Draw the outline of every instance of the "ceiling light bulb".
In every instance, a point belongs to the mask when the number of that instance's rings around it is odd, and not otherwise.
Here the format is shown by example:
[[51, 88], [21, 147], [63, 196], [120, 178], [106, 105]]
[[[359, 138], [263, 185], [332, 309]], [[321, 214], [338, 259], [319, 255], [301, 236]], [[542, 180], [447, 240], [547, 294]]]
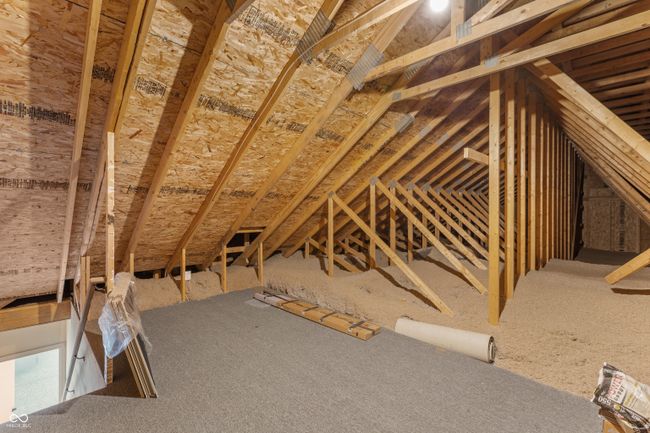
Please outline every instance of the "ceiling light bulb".
[[441, 12], [447, 8], [449, 4], [449, 0], [429, 0], [429, 6], [432, 11], [437, 13]]

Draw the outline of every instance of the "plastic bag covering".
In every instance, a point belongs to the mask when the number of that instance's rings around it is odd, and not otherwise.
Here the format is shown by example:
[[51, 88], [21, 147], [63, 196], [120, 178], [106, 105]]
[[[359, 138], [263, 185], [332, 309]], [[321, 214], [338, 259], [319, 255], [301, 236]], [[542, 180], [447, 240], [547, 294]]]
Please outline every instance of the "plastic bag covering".
[[592, 401], [618, 418], [628, 429], [638, 433], [650, 433], [650, 386], [643, 384], [609, 364], [605, 364], [600, 372], [598, 385]]
[[139, 312], [135, 300], [135, 283], [133, 275], [126, 272], [115, 274], [114, 289], [108, 297], [98, 321], [102, 334], [103, 344], [106, 356], [113, 358], [125, 350], [131, 341], [139, 335], [141, 340], [144, 344], [146, 351], [150, 353], [151, 345], [144, 333]]

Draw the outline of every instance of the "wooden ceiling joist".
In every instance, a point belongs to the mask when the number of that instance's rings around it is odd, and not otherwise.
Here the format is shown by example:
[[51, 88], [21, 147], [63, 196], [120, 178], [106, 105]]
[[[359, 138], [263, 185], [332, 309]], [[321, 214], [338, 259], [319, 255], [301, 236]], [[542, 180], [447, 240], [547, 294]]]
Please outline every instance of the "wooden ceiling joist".
[[97, 43], [97, 38], [102, 4], [102, 0], [91, 0], [89, 4], [85, 35], [85, 42], [79, 91], [76, 114], [74, 140], [72, 146], [71, 162], [68, 183], [68, 190], [62, 242], [62, 251], [60, 267], [60, 274], [57, 284], [57, 301], [62, 302], [64, 284], [67, 271], [67, 265], [71, 239], [71, 234], [74, 215], [75, 203], [81, 156], [83, 147], [93, 68], [93, 64]]

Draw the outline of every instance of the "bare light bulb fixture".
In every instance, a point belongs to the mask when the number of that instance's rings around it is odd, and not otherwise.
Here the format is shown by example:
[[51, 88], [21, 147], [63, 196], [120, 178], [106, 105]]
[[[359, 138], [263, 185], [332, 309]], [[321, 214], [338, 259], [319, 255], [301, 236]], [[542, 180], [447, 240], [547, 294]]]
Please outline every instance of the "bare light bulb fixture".
[[449, 4], [449, 0], [428, 0], [429, 6], [430, 9], [434, 12], [438, 13], [443, 11], [447, 8]]

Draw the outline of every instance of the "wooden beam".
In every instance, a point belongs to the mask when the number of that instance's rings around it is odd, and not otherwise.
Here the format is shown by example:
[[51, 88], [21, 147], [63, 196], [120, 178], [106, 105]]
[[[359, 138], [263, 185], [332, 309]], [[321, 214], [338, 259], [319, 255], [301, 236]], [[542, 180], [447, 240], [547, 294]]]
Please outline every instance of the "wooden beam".
[[362, 219], [355, 213], [333, 192], [332, 199], [370, 238], [374, 238], [376, 244], [387, 256], [391, 261], [395, 265], [399, 268], [416, 287], [420, 293], [432, 302], [435, 307], [443, 313], [453, 317], [453, 311], [425, 284], [415, 272], [410, 269], [401, 259], [376, 233], [372, 232]]
[[[100, 219], [101, 205], [105, 189], [104, 185], [106, 168], [106, 137], [109, 132], [119, 135], [137, 73], [137, 69], [149, 31], [152, 17], [156, 4], [156, 0], [133, 0], [130, 4], [118, 61], [115, 73], [101, 141], [89, 203], [84, 225], [80, 255], [86, 255], [96, 231]], [[75, 281], [79, 280], [79, 269], [76, 270]]]
[[[591, 0], [580, 0], [554, 12], [542, 20], [530, 29], [520, 36], [513, 40], [502, 49], [500, 53], [511, 53], [522, 47], [524, 47], [574, 13]], [[313, 205], [309, 212], [305, 212], [305, 216], [301, 218], [299, 224], [294, 224], [268, 251], [272, 251], [280, 245], [304, 223], [322, 204], [321, 201], [316, 208]], [[401, 150], [384, 165], [377, 175], [378, 176], [396, 163], [401, 160], [401, 157], [411, 148], [408, 146], [403, 146]], [[478, 89], [482, 83], [477, 83], [471, 91], [461, 94], [458, 102], [463, 102], [472, 95], [474, 91]], [[286, 251], [285, 256], [293, 253], [302, 245], [302, 241], [300, 241]], [[320, 230], [322, 226], [316, 226], [309, 231], [308, 237], [313, 235]], [[428, 131], [421, 136], [424, 136], [436, 126], [426, 125], [423, 131]], [[352, 194], [350, 199], [345, 198], [347, 203], [362, 192], [360, 191]], [[439, 122], [444, 120], [445, 116], [438, 116]], [[455, 107], [446, 112], [449, 114]], [[415, 143], [420, 142], [417, 139]]]
[[263, 253], [264, 244], [265, 243], [261, 242], [258, 247], [257, 273], [258, 279], [260, 285], [264, 286], [265, 282], [264, 275], [264, 251]]
[[114, 208], [115, 200], [115, 136], [113, 132], [108, 132], [106, 140], [106, 172], [104, 177], [106, 188], [104, 194], [106, 200], [105, 204], [106, 224], [105, 231], [106, 235], [105, 254], [105, 263], [106, 291], [107, 295], [111, 294], [114, 286], [115, 266], [115, 212]]
[[173, 160], [173, 155], [182, 140], [187, 126], [197, 106], [197, 102], [206, 80], [212, 70], [214, 62], [225, 43], [225, 37], [233, 18], [239, 14], [247, 0], [237, 0], [232, 11], [227, 1], [221, 2], [204, 47], [173, 126], [162, 153], [158, 164], [130, 237], [121, 266], [125, 269], [130, 254], [135, 252], [145, 226], [153, 210], [155, 202], [159, 196], [160, 191]]
[[183, 249], [181, 254], [180, 267], [180, 283], [181, 301], [184, 302], [187, 300], [186, 291], [186, 275], [185, 277], [186, 269], [186, 249]]
[[[369, 188], [369, 210], [370, 228], [373, 233], [377, 233], [376, 220], [376, 181], [371, 178]], [[377, 266], [376, 257], [376, 244], [373, 237], [370, 237], [369, 242], [369, 268], [373, 269]]]
[[71, 315], [71, 302], [67, 299], [61, 302], [50, 301], [26, 304], [15, 307], [0, 309], [0, 332], [26, 327], [38, 325], [69, 319]]
[[515, 277], [515, 204], [515, 115], [515, 72], [512, 68], [504, 73], [505, 113], [506, 130], [505, 133], [505, 157], [506, 161], [505, 198], [505, 221], [506, 225], [505, 236], [505, 291], [506, 299], [511, 299], [514, 293]]
[[371, 81], [386, 75], [399, 72], [417, 63], [476, 42], [544, 15], [571, 3], [576, 0], [534, 0], [534, 1], [471, 27], [471, 31], [465, 36], [457, 40], [454, 34], [448, 37], [381, 64], [369, 72], [365, 78], [366, 81]]
[[[488, 265], [489, 292], [488, 301], [488, 321], [496, 326], [499, 322], [501, 303], [501, 278], [499, 254], [500, 246], [499, 222], [500, 206], [500, 127], [501, 117], [500, 105], [501, 93], [501, 83], [499, 74], [495, 73], [490, 76], [489, 107], [489, 214], [488, 252], [489, 256]], [[482, 58], [486, 58], [493, 53], [493, 41], [483, 43], [482, 49]]]
[[466, 69], [461, 72], [441, 77], [407, 89], [397, 90], [390, 93], [395, 102], [420, 97], [426, 97], [428, 93], [512, 68], [535, 62], [541, 59], [605, 40], [633, 32], [645, 28], [650, 18], [650, 11], [647, 11], [574, 34], [512, 54], [497, 57], [488, 62], [475, 67]]
[[92, 72], [97, 42], [97, 37], [101, 12], [102, 0], [91, 0], [89, 3], [88, 14], [86, 23], [85, 38], [79, 93], [75, 115], [75, 131], [72, 146], [71, 162], [68, 179], [68, 190], [66, 202], [66, 208], [63, 231], [62, 249], [59, 278], [57, 288], [57, 301], [62, 302], [64, 284], [66, 275], [72, 228], [81, 157], [88, 110], [88, 106], [92, 79]]
[[[400, 210], [432, 244], [466, 279], [481, 295], [487, 291], [483, 284], [460, 262], [457, 257], [429, 231], [426, 226], [421, 223], [410, 210], [393, 195], [388, 189], [379, 182], [376, 184], [380, 190], [391, 199]], [[431, 223], [438, 226], [439, 230], [449, 238], [451, 235], [447, 229], [432, 215], [428, 212], [426, 208], [416, 200], [414, 196], [404, 189], [401, 185], [397, 184], [397, 191], [408, 200], [406, 201], [424, 214]], [[421, 199], [426, 195], [416, 186], [413, 186], [413, 190]]]
[[332, 195], [331, 192], [328, 198], [328, 219], [327, 223], [328, 227], [327, 255], [328, 261], [328, 276], [333, 277], [334, 273], [334, 212], [334, 208]]
[[228, 292], [227, 273], [227, 250], [226, 248], [222, 248], [221, 253], [221, 286], [223, 294]]
[[526, 95], [527, 91], [525, 77], [519, 73], [517, 82], [516, 95], [517, 131], [518, 131], [517, 144], [517, 165], [518, 169], [517, 200], [518, 209], [517, 222], [517, 253], [518, 257], [517, 262], [518, 266], [517, 270], [517, 274], [519, 278], [523, 277], [526, 273], [527, 269], [527, 175], [527, 151], [528, 139], [527, 116]]
[[634, 258], [610, 273], [605, 278], [608, 284], [614, 284], [622, 279], [643, 268], [650, 265], [650, 249], [648, 249], [642, 253], [638, 255]]
[[[355, 266], [348, 262], [342, 259], [335, 254], [330, 257], [333, 257], [333, 261], [340, 266], [350, 272], [360, 272]], [[312, 238], [309, 238], [308, 241], [312, 247], [319, 251], [323, 254], [328, 257], [329, 262], [329, 256], [327, 256], [327, 248], [318, 243], [317, 241]]]
[[[322, 126], [336, 109], [353, 91], [354, 85], [349, 79], [345, 78], [330, 96], [326, 104], [321, 108], [302, 133], [298, 139], [284, 155], [263, 184], [249, 201], [223, 238], [223, 242], [231, 237], [234, 229], [242, 224], [268, 192], [279, 180], [305, 147], [316, 135]], [[381, 97], [366, 118], [362, 120], [318, 170], [304, 185], [287, 206], [274, 219], [256, 239], [242, 256], [238, 259], [240, 262], [251, 256], [256, 247], [256, 243], [266, 240], [270, 235], [302, 201], [301, 197], [306, 197], [351, 149], [367, 130], [372, 127], [390, 105], [390, 101]], [[402, 11], [390, 19], [374, 38], [370, 46], [380, 52], [384, 51], [418, 8], [414, 5]], [[277, 249], [273, 244], [266, 252], [267, 256]]]
[[465, 0], [450, 0], [450, 12], [451, 34], [452, 38], [457, 41], [462, 38], [465, 32], [463, 26], [465, 19]]

